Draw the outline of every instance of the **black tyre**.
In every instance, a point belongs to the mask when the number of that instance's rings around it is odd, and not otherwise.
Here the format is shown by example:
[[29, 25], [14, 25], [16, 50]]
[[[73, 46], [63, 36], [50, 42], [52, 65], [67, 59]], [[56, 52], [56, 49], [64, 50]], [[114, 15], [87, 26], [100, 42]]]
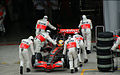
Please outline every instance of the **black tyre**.
[[99, 47], [110, 47], [114, 44], [103, 44], [97, 43], [96, 46]]
[[109, 72], [110, 71], [112, 67], [104, 68], [98, 67], [98, 70], [101, 72]]
[[114, 41], [113, 40], [111, 41], [99, 41], [98, 39], [97, 44], [107, 45], [106, 44], [109, 46], [112, 46]]
[[67, 56], [65, 56], [64, 62], [65, 60], [64, 67], [69, 68], [69, 60]]
[[37, 53], [37, 59], [40, 61], [42, 61], [42, 57], [41, 53]]
[[97, 55], [104, 55], [102, 56], [107, 55], [111, 55], [111, 51], [109, 50], [98, 50], [97, 48]]
[[97, 40], [96, 48], [97, 50], [97, 58], [98, 70], [103, 72], [107, 72], [111, 70], [113, 66], [113, 58], [111, 54], [113, 53], [110, 51], [110, 50], [113, 45], [114, 40], [113, 37], [113, 33], [111, 32], [102, 32], [97, 34], [99, 35], [96, 37], [98, 37]]
[[101, 38], [108, 38], [113, 37], [113, 33], [111, 32], [100, 32], [99, 34], [98, 32], [98, 37]]
[[108, 60], [101, 59], [97, 59], [97, 64], [104, 65], [112, 64], [112, 59]]

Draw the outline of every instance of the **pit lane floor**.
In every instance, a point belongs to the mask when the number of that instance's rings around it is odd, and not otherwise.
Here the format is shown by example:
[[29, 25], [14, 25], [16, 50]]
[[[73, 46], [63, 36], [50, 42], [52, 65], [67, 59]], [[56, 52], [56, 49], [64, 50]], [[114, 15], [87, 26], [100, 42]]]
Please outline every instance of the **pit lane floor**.
[[[0, 75], [20, 75], [19, 72], [19, 65], [18, 50], [18, 45], [0, 45]], [[79, 71], [76, 73], [71, 74], [69, 70], [55, 71], [51, 72], [47, 72], [31, 69], [33, 70], [29, 73], [24, 72], [24, 75], [120, 75], [120, 69], [114, 72], [99, 72], [97, 69], [96, 53], [94, 52], [92, 52], [92, 53], [88, 55], [89, 59], [89, 62], [85, 64], [84, 64], [82, 68], [79, 68]]]

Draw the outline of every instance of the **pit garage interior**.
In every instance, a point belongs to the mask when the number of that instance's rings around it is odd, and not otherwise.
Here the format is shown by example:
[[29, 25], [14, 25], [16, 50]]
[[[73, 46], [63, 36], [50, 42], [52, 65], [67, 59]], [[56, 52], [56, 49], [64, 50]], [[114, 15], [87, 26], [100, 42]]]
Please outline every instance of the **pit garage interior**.
[[[88, 17], [87, 18], [91, 19], [93, 25], [92, 34], [92, 53], [88, 55], [88, 63], [84, 64], [83, 63], [83, 67], [79, 67], [79, 71], [75, 73], [72, 74], [77, 75], [119, 75], [120, 71], [120, 60], [116, 61], [118, 62], [118, 70], [117, 70], [114, 72], [100, 72], [97, 67], [97, 62], [96, 47], [96, 43], [97, 39], [96, 38], [98, 34], [98, 32], [108, 31], [110, 32], [114, 32], [120, 28], [119, 22], [120, 18], [120, 13], [119, 9], [120, 5], [120, 1], [118, 0], [37, 0], [40, 1], [46, 2], [46, 4], [42, 3], [40, 3], [46, 6], [41, 10], [37, 10], [36, 7], [36, 5], [34, 5], [34, 0], [0, 0], [0, 5], [2, 5], [5, 9], [6, 13], [5, 18], [3, 23], [4, 23], [5, 28], [5, 32], [0, 31], [0, 75], [20, 75], [19, 72], [19, 54], [18, 56], [19, 50], [19, 45], [21, 41], [21, 39], [26, 38], [28, 38], [30, 35], [35, 36], [35, 29], [36, 23], [38, 19], [42, 19], [44, 15], [47, 15], [49, 20], [53, 26], [58, 27], [59, 24], [61, 29], [77, 29], [81, 19], [82, 19], [82, 15], [86, 15]], [[38, 70], [34, 70], [31, 66], [32, 71], [30, 73], [26, 73], [25, 71], [24, 75], [66, 75], [71, 74], [69, 70], [70, 69], [59, 71], [54, 71], [50, 72], [50, 73]], [[51, 31], [50, 36], [53, 37], [56, 33], [57, 35], [57, 30], [56, 32], [50, 29]], [[56, 7], [56, 9], [53, 8]]]

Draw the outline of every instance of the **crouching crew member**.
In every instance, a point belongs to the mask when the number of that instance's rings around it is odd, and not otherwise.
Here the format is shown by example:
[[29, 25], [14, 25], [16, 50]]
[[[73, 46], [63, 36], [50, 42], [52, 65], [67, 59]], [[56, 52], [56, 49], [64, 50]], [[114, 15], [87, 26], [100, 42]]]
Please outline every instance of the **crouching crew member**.
[[27, 39], [22, 39], [21, 44], [19, 46], [19, 51], [20, 65], [20, 74], [23, 74], [23, 71], [24, 63], [26, 63], [26, 71], [29, 72], [30, 72], [30, 59], [28, 50], [29, 48], [30, 47], [32, 54], [35, 55], [34, 51], [33, 42], [33, 37], [31, 36]]
[[83, 37], [76, 32], [75, 31], [75, 35], [73, 35], [73, 39], [74, 37], [78, 42], [79, 46], [78, 50], [79, 48], [78, 53], [78, 57], [80, 65], [81, 66], [82, 66], [82, 62], [83, 62], [81, 58], [81, 50], [82, 48], [83, 60], [84, 58], [84, 63], [87, 63], [88, 61], [87, 54], [85, 48], [84, 42], [83, 41]]

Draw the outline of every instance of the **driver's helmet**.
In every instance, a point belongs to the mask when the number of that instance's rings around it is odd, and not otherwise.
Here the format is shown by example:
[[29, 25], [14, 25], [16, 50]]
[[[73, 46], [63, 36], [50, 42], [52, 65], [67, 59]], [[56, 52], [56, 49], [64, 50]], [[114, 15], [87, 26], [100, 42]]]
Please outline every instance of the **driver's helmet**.
[[63, 46], [64, 45], [64, 41], [63, 40], [59, 40], [58, 42], [58, 46]]

